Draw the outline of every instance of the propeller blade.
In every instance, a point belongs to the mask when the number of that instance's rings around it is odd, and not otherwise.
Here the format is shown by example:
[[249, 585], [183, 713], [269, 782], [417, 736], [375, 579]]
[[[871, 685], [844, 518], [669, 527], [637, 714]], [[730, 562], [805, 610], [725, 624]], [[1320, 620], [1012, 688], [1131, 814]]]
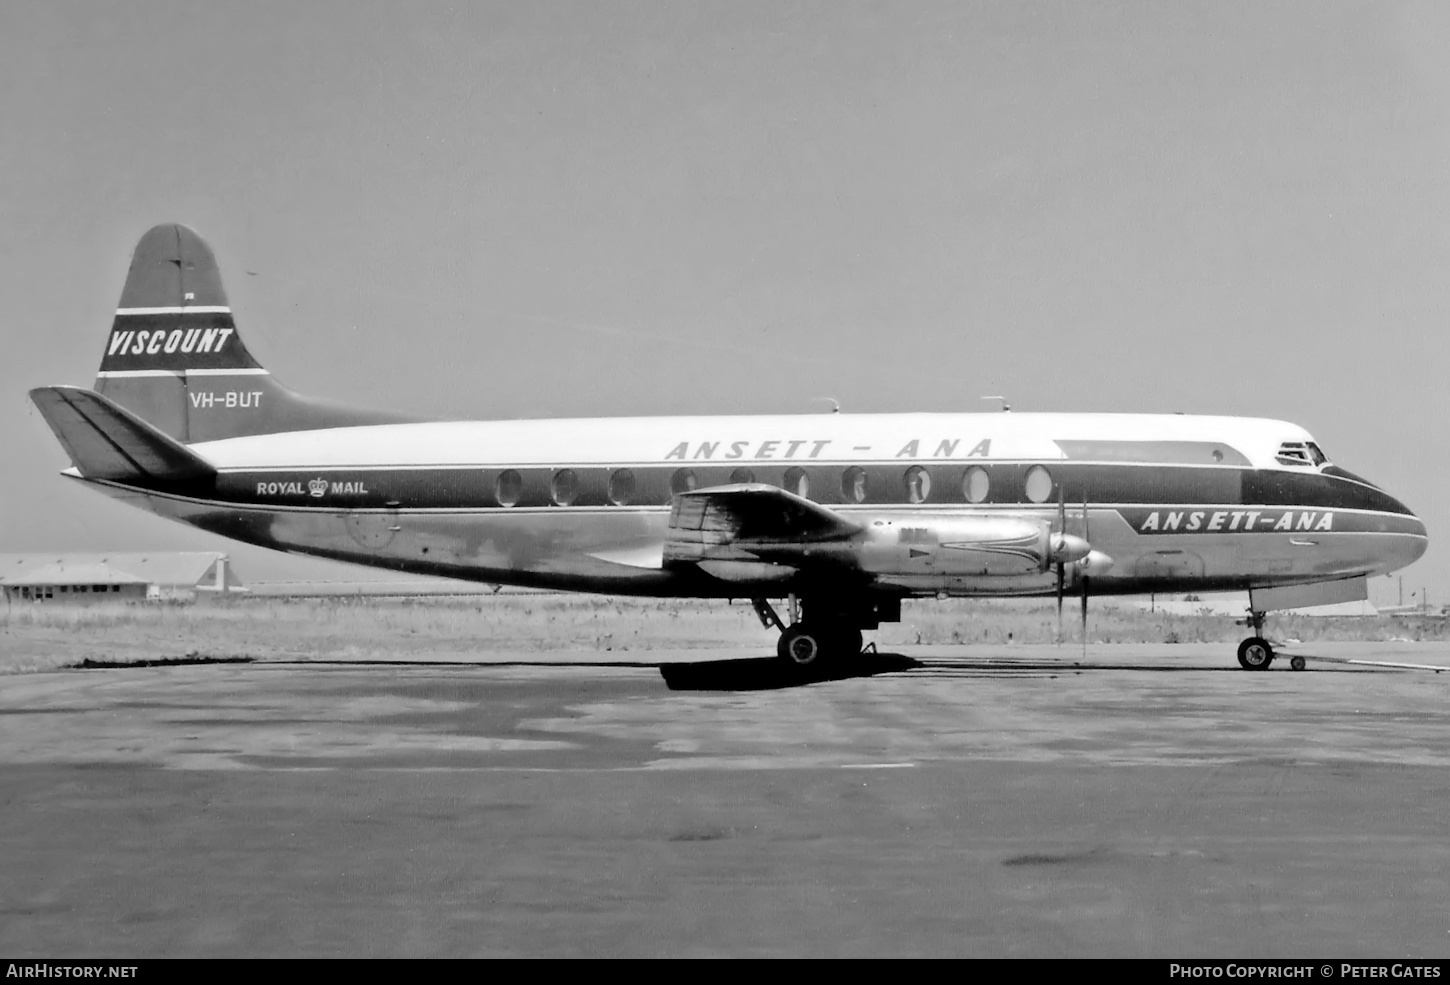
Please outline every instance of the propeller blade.
[[1063, 640], [1063, 610], [1065, 579], [1065, 565], [1059, 561], [1057, 565], [1056, 599], [1057, 607], [1057, 629], [1056, 640], [1060, 645]]
[[[1057, 565], [1056, 599], [1057, 607], [1057, 631], [1056, 638], [1059, 645], [1063, 640], [1063, 607], [1065, 584], [1065, 565], [1060, 559]], [[1058, 485], [1059, 502], [1057, 531], [1059, 535], [1065, 534], [1066, 530], [1065, 495], [1065, 486], [1060, 481]]]
[[[1087, 645], [1089, 578], [1085, 570], [1081, 579], [1081, 618], [1082, 622], [1081, 635], [1084, 659], [1086, 657]], [[1084, 491], [1083, 508], [1083, 535], [1085, 540], [1091, 544], [1087, 495]]]
[[1081, 594], [1081, 636], [1084, 656], [1086, 656], [1088, 616], [1089, 578], [1084, 574], [1081, 580], [1082, 593]]

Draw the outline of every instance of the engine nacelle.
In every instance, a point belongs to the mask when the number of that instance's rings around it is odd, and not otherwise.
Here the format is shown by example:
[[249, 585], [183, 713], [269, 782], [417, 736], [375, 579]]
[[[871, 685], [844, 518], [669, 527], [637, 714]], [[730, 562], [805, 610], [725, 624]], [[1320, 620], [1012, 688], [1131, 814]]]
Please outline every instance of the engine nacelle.
[[1054, 533], [1047, 521], [1016, 516], [956, 516], [922, 515], [873, 519], [867, 522], [865, 535], [859, 543], [859, 566], [866, 571], [879, 574], [933, 573], [947, 575], [1010, 576], [1044, 572], [1057, 563], [1070, 564], [1088, 556], [1091, 548], [1080, 536]]

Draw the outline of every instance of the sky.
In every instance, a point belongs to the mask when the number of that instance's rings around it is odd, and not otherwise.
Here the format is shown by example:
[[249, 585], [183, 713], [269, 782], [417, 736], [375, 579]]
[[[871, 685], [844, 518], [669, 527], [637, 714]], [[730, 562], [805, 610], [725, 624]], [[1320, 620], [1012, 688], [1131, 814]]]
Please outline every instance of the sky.
[[1450, 459], [1442, 429], [1450, 411], [1450, 4], [1353, 2], [681, 2], [92, 2], [11, 0], [0, 10], [0, 551], [224, 550], [248, 581], [366, 577], [363, 570], [249, 548], [130, 509], [58, 476], [69, 462], [25, 394], [37, 384], [91, 384], [136, 239], [159, 221], [190, 224], [213, 246], [247, 346], [282, 381], [301, 392], [448, 419], [821, 412], [829, 395], [848, 412], [983, 411], [982, 395], [1006, 395], [1015, 410], [1226, 414], [1284, 419], [1307, 427], [1334, 461], [1381, 484], [1426, 519], [1432, 548], [1404, 577], [1405, 588], [1450, 603]]

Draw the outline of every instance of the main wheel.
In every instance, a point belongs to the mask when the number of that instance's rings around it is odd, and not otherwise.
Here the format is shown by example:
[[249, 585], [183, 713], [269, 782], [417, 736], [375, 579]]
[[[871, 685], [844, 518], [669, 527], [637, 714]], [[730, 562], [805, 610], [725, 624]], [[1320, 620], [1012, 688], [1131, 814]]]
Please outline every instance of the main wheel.
[[805, 667], [814, 665], [821, 661], [824, 654], [824, 637], [813, 629], [797, 624], [789, 627], [783, 631], [778, 643], [778, 655], [785, 663], [798, 667]]
[[1243, 641], [1238, 648], [1238, 661], [1245, 670], [1260, 671], [1268, 669], [1274, 658], [1273, 650], [1268, 641], [1260, 637], [1251, 637]]

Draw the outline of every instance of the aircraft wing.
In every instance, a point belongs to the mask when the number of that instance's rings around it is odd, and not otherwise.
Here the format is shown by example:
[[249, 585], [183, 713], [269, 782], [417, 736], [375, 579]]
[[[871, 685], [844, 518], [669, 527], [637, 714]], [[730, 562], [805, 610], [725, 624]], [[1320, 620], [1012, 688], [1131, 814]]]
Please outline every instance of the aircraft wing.
[[861, 532], [862, 527], [827, 508], [771, 485], [752, 483], [720, 486], [680, 493], [674, 497], [663, 558], [665, 562], [697, 562], [708, 570], [719, 567], [714, 562], [752, 563], [767, 558], [780, 562], [783, 548], [794, 564], [815, 545], [821, 545], [823, 560], [831, 555], [828, 545], [848, 540]]
[[216, 469], [188, 448], [109, 399], [93, 391], [71, 386], [50, 386], [31, 390], [30, 396], [83, 478], [115, 481], [149, 487], [178, 485], [214, 477]]

